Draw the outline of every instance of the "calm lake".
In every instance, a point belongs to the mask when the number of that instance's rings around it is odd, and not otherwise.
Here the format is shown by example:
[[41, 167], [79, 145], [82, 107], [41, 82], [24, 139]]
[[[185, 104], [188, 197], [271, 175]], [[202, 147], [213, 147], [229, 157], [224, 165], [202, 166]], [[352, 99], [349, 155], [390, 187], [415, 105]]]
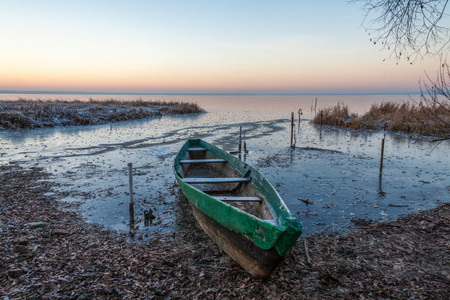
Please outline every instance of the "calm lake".
[[[87, 99], [103, 99], [110, 98], [132, 100], [139, 98], [156, 100], [196, 102], [208, 113], [174, 116], [96, 126], [55, 128], [12, 131], [0, 131], [0, 165], [19, 160], [29, 166], [41, 166], [54, 175], [52, 179], [64, 185], [60, 189], [72, 192], [62, 201], [76, 205], [87, 221], [102, 224], [107, 228], [123, 232], [128, 231], [128, 182], [127, 163], [133, 163], [135, 211], [139, 227], [138, 235], [183, 230], [186, 220], [179, 201], [184, 201], [171, 170], [173, 158], [187, 138], [201, 138], [227, 151], [237, 151], [239, 136], [239, 126], [243, 126], [243, 131], [249, 152], [243, 159], [262, 173], [276, 188], [293, 214], [297, 216], [304, 228], [304, 236], [325, 230], [345, 230], [352, 227], [351, 218], [390, 219], [405, 214], [435, 207], [440, 202], [448, 202], [450, 198], [450, 178], [449, 141], [439, 144], [412, 138], [404, 134], [386, 133], [384, 166], [382, 176], [378, 176], [381, 142], [384, 136], [383, 131], [360, 131], [314, 126], [309, 122], [315, 110], [340, 103], [347, 104], [353, 112], [364, 113], [374, 103], [386, 101], [409, 101], [409, 96], [376, 95], [310, 96], [210, 96], [204, 95], [170, 96], [8, 95], [0, 95], [2, 99], [32, 98]], [[295, 116], [295, 149], [290, 148], [290, 125], [291, 111]], [[156, 219], [148, 226], [143, 225], [143, 210], [153, 209]], [[307, 199], [315, 204], [307, 205], [297, 198]], [[303, 113], [299, 125], [299, 108]]]

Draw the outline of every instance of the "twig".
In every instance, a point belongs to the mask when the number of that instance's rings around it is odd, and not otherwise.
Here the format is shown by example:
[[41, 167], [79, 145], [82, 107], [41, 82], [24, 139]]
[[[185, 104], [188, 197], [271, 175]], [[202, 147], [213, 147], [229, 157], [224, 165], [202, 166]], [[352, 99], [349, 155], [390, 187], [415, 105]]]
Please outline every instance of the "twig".
[[308, 251], [306, 239], [303, 240], [304, 244], [304, 247], [306, 255], [307, 263], [309, 265], [313, 264], [311, 262], [311, 261]]
[[395, 207], [408, 207], [408, 205], [403, 205], [393, 204], [389, 203], [388, 206]]
[[308, 199], [303, 199], [298, 197], [297, 199], [303, 202], [308, 205], [313, 204], [315, 203], [313, 202]]
[[234, 271], [240, 270], [240, 268], [234, 268], [224, 267], [212, 265], [199, 264], [198, 266], [206, 268], [223, 269], [223, 270]]
[[433, 140], [430, 142], [437, 142], [437, 143], [433, 148], [428, 154], [429, 155], [444, 141], [448, 139], [449, 138], [442, 138], [444, 139]]

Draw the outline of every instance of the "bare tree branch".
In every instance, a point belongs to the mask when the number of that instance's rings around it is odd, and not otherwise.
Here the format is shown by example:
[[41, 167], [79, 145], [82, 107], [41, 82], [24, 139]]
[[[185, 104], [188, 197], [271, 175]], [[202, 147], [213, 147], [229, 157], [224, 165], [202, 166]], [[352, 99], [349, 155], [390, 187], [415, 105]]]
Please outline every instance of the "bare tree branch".
[[439, 25], [444, 18], [448, 16], [445, 12], [448, 6], [448, 0], [350, 0], [349, 3], [363, 3], [363, 8], [366, 13], [366, 17], [364, 18], [363, 25], [372, 37], [370, 40], [375, 44], [381, 44], [383, 48], [390, 51], [390, 56], [395, 58], [397, 61], [404, 58], [408, 61], [412, 62], [418, 58], [428, 55], [441, 55], [449, 50], [450, 42], [450, 28]]
[[432, 134], [440, 137], [441, 138], [435, 141], [450, 139], [450, 66], [445, 62], [440, 64], [440, 67], [437, 75], [437, 79], [432, 79], [427, 75], [427, 83], [423, 80], [420, 81], [421, 97], [419, 105], [425, 113], [422, 122], [424, 123], [424, 127]]
[[449, 0], [350, 0], [349, 3], [362, 3], [366, 14], [363, 23], [370, 35], [374, 34], [370, 40], [375, 44], [381, 43], [382, 47], [390, 51], [390, 57], [394, 57], [398, 61], [404, 58], [411, 63], [417, 59], [430, 55], [434, 55], [440, 58], [440, 64], [436, 80], [432, 79], [426, 73], [426, 80], [420, 80], [421, 100], [417, 103], [420, 107], [416, 111], [416, 118], [421, 126], [422, 133], [439, 137], [436, 141], [440, 141], [450, 139], [450, 67], [445, 60], [450, 49], [450, 28], [441, 25], [447, 16], [446, 12]]

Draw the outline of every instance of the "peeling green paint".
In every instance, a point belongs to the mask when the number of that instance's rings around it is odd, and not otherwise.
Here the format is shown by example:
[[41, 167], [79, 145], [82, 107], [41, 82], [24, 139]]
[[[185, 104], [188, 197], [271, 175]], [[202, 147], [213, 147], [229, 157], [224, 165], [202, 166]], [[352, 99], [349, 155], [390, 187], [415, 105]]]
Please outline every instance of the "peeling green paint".
[[[177, 181], [186, 197], [193, 205], [225, 227], [251, 240], [254, 244], [262, 249], [267, 250], [274, 247], [281, 256], [284, 256], [295, 243], [302, 232], [302, 228], [297, 219], [293, 218], [288, 209], [278, 194], [269, 182], [257, 171], [250, 166], [228, 153], [216, 147], [201, 140], [188, 140], [182, 148], [175, 159], [173, 169]], [[202, 147], [218, 158], [224, 158], [230, 166], [243, 176], [250, 171], [249, 178], [256, 189], [265, 199], [270, 211], [276, 220], [275, 224], [269, 221], [261, 219], [237, 208], [215, 199], [191, 185], [184, 183], [180, 175], [180, 160], [184, 158], [189, 147]]]

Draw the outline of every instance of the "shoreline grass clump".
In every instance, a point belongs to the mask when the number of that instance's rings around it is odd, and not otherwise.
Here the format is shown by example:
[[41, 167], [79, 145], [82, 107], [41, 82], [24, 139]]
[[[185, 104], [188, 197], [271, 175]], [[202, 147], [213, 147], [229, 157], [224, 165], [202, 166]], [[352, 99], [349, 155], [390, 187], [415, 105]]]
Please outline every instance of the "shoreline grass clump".
[[0, 100], [0, 129], [37, 128], [63, 126], [73, 126], [94, 125], [119, 122], [121, 121], [142, 119], [172, 114], [187, 114], [203, 112], [205, 111], [195, 103], [191, 103], [175, 101], [147, 100], [139, 99], [135, 100], [101, 99], [96, 99], [82, 100], [76, 99], [72, 100], [56, 99], [34, 99], [20, 98], [17, 100]]
[[380, 104], [373, 104], [369, 111], [362, 116], [363, 120], [374, 123], [381, 127], [386, 123], [388, 131], [399, 131], [409, 133], [415, 133], [423, 135], [438, 136], [449, 135], [450, 129], [448, 126], [450, 119], [450, 104], [441, 104], [425, 105], [421, 104], [417, 105], [407, 102], [400, 103], [388, 102], [384, 102]]
[[375, 129], [372, 124], [363, 122], [356, 113], [351, 113], [348, 106], [342, 103], [338, 103], [336, 106], [323, 109], [313, 118], [312, 123], [332, 126], [336, 126], [349, 128], [354, 129]]
[[386, 125], [386, 130], [432, 136], [440, 136], [444, 138], [448, 138], [450, 134], [450, 103], [437, 103], [425, 105], [422, 103], [416, 104], [408, 102], [403, 102], [399, 103], [390, 101], [387, 101], [380, 104], [372, 104], [371, 109], [360, 117], [357, 114], [349, 112], [348, 106], [340, 103], [333, 107], [329, 107], [322, 110], [313, 118], [312, 123], [333, 126], [345, 127], [355, 129], [381, 129]]

